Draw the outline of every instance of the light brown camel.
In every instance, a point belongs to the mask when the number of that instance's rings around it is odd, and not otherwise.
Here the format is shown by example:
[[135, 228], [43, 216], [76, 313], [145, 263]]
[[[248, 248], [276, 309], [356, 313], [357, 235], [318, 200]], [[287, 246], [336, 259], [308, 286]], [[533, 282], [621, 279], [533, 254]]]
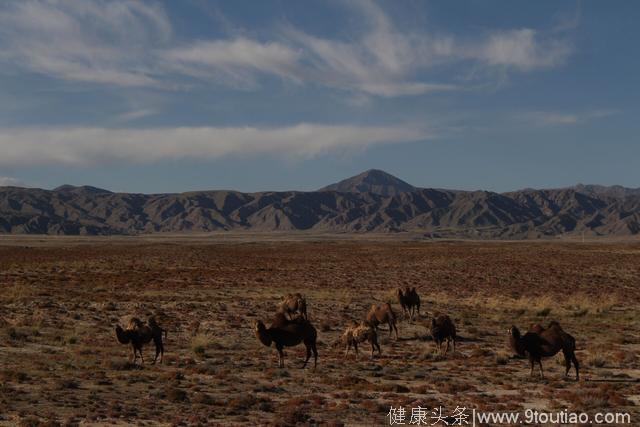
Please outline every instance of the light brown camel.
[[371, 358], [373, 358], [376, 347], [380, 356], [381, 354], [381, 349], [378, 340], [376, 330], [372, 327], [364, 322], [358, 323], [353, 322], [346, 329], [341, 338], [341, 341], [346, 344], [345, 357], [347, 356], [352, 345], [354, 348], [356, 361], [358, 357], [358, 344], [368, 341], [371, 345]]
[[307, 308], [306, 299], [300, 293], [290, 294], [286, 295], [283, 300], [279, 305], [278, 311], [287, 315], [288, 315], [290, 320], [292, 320], [296, 317], [300, 317], [306, 320], [308, 319], [307, 314]]
[[366, 316], [365, 322], [372, 327], [377, 330], [378, 326], [383, 323], [387, 323], [389, 327], [389, 336], [391, 337], [393, 331], [395, 331], [396, 340], [398, 340], [398, 330], [396, 324], [396, 316], [392, 309], [390, 304], [386, 303], [378, 305], [372, 305], [369, 311]]

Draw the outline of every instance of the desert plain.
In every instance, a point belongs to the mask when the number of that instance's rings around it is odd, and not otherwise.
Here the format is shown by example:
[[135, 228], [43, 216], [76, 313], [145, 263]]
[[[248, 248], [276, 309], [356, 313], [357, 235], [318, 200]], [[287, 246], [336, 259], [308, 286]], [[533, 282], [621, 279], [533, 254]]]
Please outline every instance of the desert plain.
[[[624, 412], [640, 424], [640, 317], [640, 241], [521, 241], [517, 242], [435, 241], [383, 238], [226, 238], [206, 235], [196, 238], [68, 238], [8, 236], [0, 240], [0, 425], [314, 425], [389, 425], [389, 408], [406, 408], [408, 425], [412, 407], [441, 408], [449, 414], [457, 407], [488, 411], [522, 411], [528, 407], [545, 411]], [[252, 322], [260, 318], [268, 324], [284, 294], [300, 291], [307, 300], [309, 318], [318, 331], [319, 366], [302, 368], [304, 345], [286, 349], [285, 369], [278, 368], [276, 350], [262, 345], [253, 334]], [[547, 324], [554, 319], [576, 338], [581, 378], [576, 382], [573, 368], [565, 379], [562, 354], [543, 360], [546, 378], [530, 377], [528, 360], [511, 357], [507, 329], [514, 324], [524, 331], [533, 323]], [[337, 342], [348, 322], [362, 319], [371, 305], [390, 302], [399, 319], [399, 339], [390, 338], [385, 326], [379, 332], [382, 355], [371, 358], [369, 345], [361, 345], [358, 360]], [[118, 342], [113, 329], [133, 316], [145, 319], [153, 315], [168, 332], [163, 363], [152, 364], [153, 344], [144, 347], [145, 365], [130, 363], [131, 348]], [[459, 336], [455, 352], [437, 354], [427, 329], [432, 315], [439, 312], [452, 316]], [[419, 317], [405, 320], [394, 294], [395, 288], [415, 285], [422, 301]]]

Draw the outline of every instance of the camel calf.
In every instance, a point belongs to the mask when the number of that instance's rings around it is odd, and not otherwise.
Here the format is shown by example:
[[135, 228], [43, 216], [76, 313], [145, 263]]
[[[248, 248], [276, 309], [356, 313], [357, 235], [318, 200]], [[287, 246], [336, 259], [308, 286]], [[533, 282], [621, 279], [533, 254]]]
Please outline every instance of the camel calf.
[[345, 357], [347, 356], [350, 349], [353, 345], [356, 361], [358, 357], [358, 344], [368, 341], [371, 345], [371, 358], [373, 358], [376, 347], [380, 356], [381, 354], [381, 349], [377, 337], [377, 333], [374, 328], [362, 321], [360, 324], [354, 323], [347, 327], [341, 338], [342, 342], [346, 344]]

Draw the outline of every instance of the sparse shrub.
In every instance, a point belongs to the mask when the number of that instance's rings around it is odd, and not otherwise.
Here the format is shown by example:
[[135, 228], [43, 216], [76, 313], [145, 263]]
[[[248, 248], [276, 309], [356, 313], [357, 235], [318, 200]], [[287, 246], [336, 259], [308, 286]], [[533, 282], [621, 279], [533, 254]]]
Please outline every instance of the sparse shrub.
[[183, 402], [187, 400], [187, 392], [175, 386], [167, 386], [164, 391], [165, 391], [165, 398], [171, 402], [178, 403]]
[[12, 370], [3, 370], [0, 374], [0, 379], [4, 381], [10, 381], [19, 383], [23, 383], [29, 380], [29, 375], [24, 372]]
[[593, 367], [600, 368], [605, 367], [606, 363], [605, 359], [599, 356], [593, 356], [588, 359], [588, 364]]
[[497, 365], [506, 365], [508, 362], [508, 357], [503, 355], [498, 355], [495, 360]]
[[20, 331], [13, 327], [9, 327], [11, 328], [7, 328], [6, 333], [8, 338], [13, 341], [25, 341], [27, 338], [27, 334], [23, 333], [25, 332]]
[[106, 363], [106, 367], [111, 370], [122, 371], [140, 369], [142, 369], [142, 367], [129, 361], [116, 359], [118, 360], [111, 360]]
[[206, 356], [206, 350], [212, 347], [213, 343], [214, 344], [210, 336], [210, 335], [203, 333], [199, 333], [192, 337], [190, 345], [192, 350], [197, 356], [202, 357]]
[[214, 399], [209, 394], [205, 393], [195, 393], [192, 398], [191, 401], [194, 403], [207, 405], [211, 405], [214, 403]]
[[40, 420], [38, 417], [32, 416], [27, 416], [29, 417], [22, 418], [19, 422], [19, 426], [22, 427], [39, 427], [40, 425]]
[[66, 389], [78, 389], [80, 385], [79, 382], [73, 379], [61, 379], [56, 382], [56, 384], [57, 388], [61, 390]]
[[330, 332], [332, 329], [331, 325], [327, 322], [323, 322], [320, 324], [320, 328], [321, 332]]
[[273, 403], [269, 400], [265, 399], [258, 404], [258, 409], [263, 412], [267, 412], [271, 413], [274, 412], [274, 408]]
[[548, 307], [546, 307], [536, 312], [536, 316], [542, 317], [546, 317], [551, 313], [552, 309]]
[[587, 308], [578, 308], [577, 310], [573, 312], [573, 316], [576, 317], [583, 317], [589, 313], [589, 309]]

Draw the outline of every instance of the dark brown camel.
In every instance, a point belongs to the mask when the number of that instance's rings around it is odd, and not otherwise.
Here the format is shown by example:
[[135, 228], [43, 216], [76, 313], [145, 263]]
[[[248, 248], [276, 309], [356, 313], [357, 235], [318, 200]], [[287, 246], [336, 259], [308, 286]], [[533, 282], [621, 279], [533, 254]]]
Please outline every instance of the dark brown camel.
[[133, 363], [135, 363], [139, 354], [142, 364], [144, 364], [142, 350], [143, 346], [147, 344], [153, 340], [156, 352], [153, 364], [155, 364], [160, 355], [160, 363], [162, 363], [164, 350], [162, 338], [163, 332], [166, 340], [167, 331], [158, 325], [154, 317], [149, 317], [147, 324], [136, 318], [132, 318], [125, 330], [118, 324], [115, 329], [118, 341], [123, 344], [131, 344], [133, 353]]
[[449, 349], [449, 343], [453, 342], [453, 351], [455, 354], [456, 336], [456, 330], [455, 325], [449, 316], [444, 314], [436, 314], [431, 322], [430, 332], [434, 341], [437, 346], [437, 352], [442, 354], [442, 345], [445, 340], [446, 342], [446, 347], [444, 352], [445, 356]]
[[514, 352], [520, 356], [527, 355], [531, 364], [531, 375], [533, 376], [535, 362], [538, 363], [541, 377], [544, 378], [541, 360], [544, 357], [551, 357], [562, 350], [565, 360], [565, 376], [569, 376], [568, 375], [572, 362], [576, 371], [576, 381], [579, 381], [579, 364], [575, 354], [576, 346], [574, 337], [564, 331], [557, 321], [552, 321], [546, 329], [539, 324], [533, 325], [527, 333], [521, 335], [517, 327], [512, 326], [509, 331], [510, 345]]
[[309, 321], [299, 318], [293, 321], [289, 320], [281, 313], [276, 315], [272, 325], [268, 329], [261, 320], [254, 322], [254, 333], [261, 343], [269, 347], [274, 343], [279, 355], [279, 367], [284, 368], [284, 347], [292, 347], [304, 343], [306, 350], [306, 358], [302, 367], [305, 368], [313, 352], [314, 358], [314, 371], [317, 365], [317, 360], [318, 356], [316, 344], [317, 338], [317, 331]]
[[387, 323], [389, 327], [389, 336], [391, 337], [393, 331], [395, 331], [396, 340], [398, 340], [398, 330], [396, 324], [396, 316], [391, 307], [389, 303], [385, 303], [380, 305], [372, 305], [368, 313], [367, 313], [365, 322], [372, 327], [377, 330], [378, 326], [383, 323]]
[[399, 287], [396, 291], [396, 295], [399, 303], [403, 310], [405, 318], [409, 317], [412, 321], [416, 312], [420, 316], [420, 298], [415, 288], [406, 287], [404, 290]]

